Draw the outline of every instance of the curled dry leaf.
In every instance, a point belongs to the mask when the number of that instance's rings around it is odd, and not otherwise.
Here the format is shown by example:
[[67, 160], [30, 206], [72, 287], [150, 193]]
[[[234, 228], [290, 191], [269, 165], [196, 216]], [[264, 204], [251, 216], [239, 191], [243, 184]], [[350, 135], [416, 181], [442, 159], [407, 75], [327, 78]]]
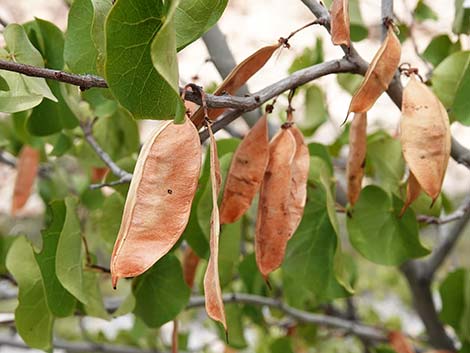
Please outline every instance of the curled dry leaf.
[[330, 12], [331, 12], [331, 35], [332, 41], [334, 45], [345, 45], [350, 48], [350, 29], [349, 6], [349, 0], [333, 0]]
[[129, 190], [124, 209], [121, 225], [111, 258], [111, 270], [113, 286], [115, 287], [118, 279], [124, 277], [134, 277], [144, 272], [169, 251], [179, 239], [187, 224], [191, 208], [192, 201], [197, 187], [201, 164], [201, 149], [198, 132], [190, 120], [186, 119], [183, 124], [165, 123], [153, 133], [147, 142], [143, 146], [138, 158]]
[[183, 257], [183, 273], [184, 279], [189, 288], [193, 288], [195, 276], [198, 264], [199, 264], [200, 259], [197, 254], [193, 251], [191, 247], [188, 246], [185, 250]]
[[393, 30], [392, 26], [389, 26], [386, 38], [371, 62], [361, 85], [353, 96], [349, 107], [348, 114], [352, 112], [363, 113], [368, 111], [379, 97], [388, 87], [396, 71], [400, 61], [401, 51], [401, 46], [399, 40]]
[[250, 206], [255, 195], [258, 190], [264, 175], [268, 161], [269, 153], [269, 143], [267, 119], [267, 114], [264, 114], [241, 142], [234, 154], [225, 184], [224, 192], [221, 205], [220, 214], [220, 220], [221, 224], [232, 223], [238, 220], [247, 210]]
[[415, 353], [415, 351], [409, 341], [404, 334], [398, 331], [391, 331], [388, 337], [389, 341], [389, 342], [393, 349], [398, 353]]
[[295, 126], [289, 127], [289, 129], [295, 139], [296, 149], [292, 164], [289, 200], [289, 222], [291, 226], [289, 233], [289, 239], [294, 234], [302, 218], [307, 198], [307, 185], [310, 163], [310, 157], [308, 147], [305, 145], [303, 136], [300, 130]]
[[26, 203], [29, 197], [36, 178], [39, 166], [40, 156], [39, 151], [27, 145], [24, 145], [20, 153], [17, 164], [17, 173], [14, 188], [11, 211], [12, 215], [15, 215]]
[[367, 126], [367, 113], [356, 113], [350, 127], [349, 136], [349, 154], [347, 164], [347, 194], [348, 200], [351, 205], [354, 205], [359, 197], [362, 186], [362, 181], [364, 174], [365, 163], [367, 147], [367, 134], [366, 130]]
[[292, 225], [289, 221], [290, 203], [290, 188], [292, 176], [292, 165], [296, 151], [296, 141], [289, 129], [282, 129], [273, 139], [270, 145], [269, 152], [269, 162], [261, 186], [256, 225], [255, 246], [256, 262], [261, 273], [266, 280], [269, 274], [280, 266], [284, 257], [287, 242], [291, 235]]
[[205, 306], [208, 316], [214, 320], [219, 321], [223, 325], [226, 332], [227, 332], [226, 318], [220, 283], [218, 265], [219, 240], [220, 230], [220, 224], [218, 204], [218, 198], [221, 182], [220, 166], [217, 154], [217, 147], [215, 138], [209, 125], [208, 127], [210, 138], [210, 174], [212, 194], [212, 200], [213, 206], [211, 215], [210, 234], [210, 256], [204, 279]]
[[[440, 101], [428, 87], [416, 79], [413, 73], [403, 92], [402, 111], [402, 116], [400, 130], [400, 139], [405, 160], [421, 189], [435, 201], [441, 189], [450, 154], [451, 142], [449, 120], [446, 110]], [[416, 187], [411, 183], [409, 197], [416, 194]], [[411, 199], [406, 201], [410, 205]]]
[[[281, 46], [282, 42], [276, 43], [278, 44], [263, 47], [251, 55], [242, 62], [236, 66], [224, 80], [214, 93], [215, 95], [230, 94], [235, 94], [241, 86], [242, 86], [257, 72], [263, 67], [277, 49]], [[194, 114], [191, 119], [198, 128], [202, 127], [204, 120], [204, 111], [201, 106]], [[208, 116], [212, 121], [223, 112], [224, 108], [219, 108], [217, 109], [209, 109]]]

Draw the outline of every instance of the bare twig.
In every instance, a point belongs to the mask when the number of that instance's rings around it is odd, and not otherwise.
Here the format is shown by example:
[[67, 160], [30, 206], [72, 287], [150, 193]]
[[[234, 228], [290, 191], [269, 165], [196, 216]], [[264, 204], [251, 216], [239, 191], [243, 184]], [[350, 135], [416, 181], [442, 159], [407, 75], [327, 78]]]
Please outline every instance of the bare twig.
[[449, 230], [445, 238], [437, 246], [429, 258], [422, 261], [423, 270], [422, 276], [427, 279], [432, 280], [435, 273], [443, 263], [455, 246], [458, 240], [463, 233], [464, 229], [470, 220], [470, 197], [467, 197], [460, 208], [455, 212], [455, 216], [459, 216], [456, 221]]
[[440, 225], [452, 222], [458, 220], [467, 215], [470, 211], [470, 198], [466, 198], [466, 199], [458, 209], [454, 212], [448, 215], [441, 217], [434, 217], [425, 215], [421, 215], [417, 216], [417, 220], [422, 223], [435, 224]]
[[85, 90], [93, 87], [102, 88], [108, 88], [106, 81], [103, 78], [91, 75], [79, 75], [57, 70], [38, 67], [4, 60], [0, 60], [0, 69], [17, 72], [32, 77], [40, 77], [54, 80], [78, 86], [83, 90]]
[[8, 24], [8, 20], [7, 22], [4, 18], [0, 17], [0, 25], [4, 27], [6, 27]]
[[[279, 300], [250, 294], [236, 293], [222, 295], [224, 303], [240, 303], [271, 307], [277, 309], [299, 322], [314, 324], [332, 327], [344, 330], [349, 333], [375, 341], [387, 341], [387, 332], [383, 329], [372, 326], [363, 325], [351, 320], [347, 320], [331, 316], [307, 312], [290, 307]], [[187, 308], [203, 307], [205, 304], [205, 300], [203, 296], [191, 297], [190, 302]]]
[[98, 143], [93, 136], [92, 128], [93, 124], [89, 121], [87, 122], [81, 122], [80, 125], [83, 131], [85, 139], [102, 161], [107, 165], [114, 175], [120, 178], [120, 181], [125, 182], [130, 182], [132, 178], [132, 174], [127, 172], [119, 167], [111, 158], [101, 147]]
[[[91, 352], [114, 353], [159, 353], [155, 350], [145, 350], [140, 348], [121, 346], [117, 346], [99, 343], [77, 342], [55, 341], [53, 343], [53, 347], [59, 349], [65, 350], [66, 352], [73, 353]], [[0, 346], [6, 346], [27, 349], [31, 349], [25, 343], [14, 338], [6, 336], [2, 336], [0, 339]]]
[[[9, 153], [5, 151], [0, 149], [0, 163], [7, 165], [13, 168], [16, 168], [17, 163], [17, 159], [12, 155]], [[50, 166], [46, 164], [42, 164], [41, 166], [40, 164], [38, 171], [38, 175], [42, 178], [49, 178]]]

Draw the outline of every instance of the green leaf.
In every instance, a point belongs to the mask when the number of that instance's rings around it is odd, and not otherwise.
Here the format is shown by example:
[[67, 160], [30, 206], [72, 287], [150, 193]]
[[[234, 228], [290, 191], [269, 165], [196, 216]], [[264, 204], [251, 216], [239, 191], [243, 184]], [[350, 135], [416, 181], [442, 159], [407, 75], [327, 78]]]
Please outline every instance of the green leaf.
[[292, 341], [290, 337], [280, 337], [270, 344], [270, 352], [273, 353], [294, 353], [294, 351], [292, 345]]
[[172, 90], [174, 95], [176, 104], [175, 117], [175, 122], [180, 123], [184, 121], [185, 113], [185, 108], [183, 102], [180, 97], [179, 88], [179, 80], [178, 63], [176, 55], [176, 38], [174, 18], [176, 9], [180, 2], [180, 0], [170, 0], [167, 12], [161, 28], [156, 34], [151, 45], [151, 54], [153, 65], [158, 73]]
[[151, 46], [157, 34], [165, 23], [168, 9], [161, 0], [150, 0], [145, 2], [134, 0], [117, 0], [109, 13], [106, 23], [106, 51], [105, 74], [107, 82], [113, 94], [121, 104], [137, 118], [142, 119], [168, 119], [174, 117], [179, 99], [172, 88], [158, 72], [153, 65], [151, 55]]
[[101, 236], [108, 246], [109, 253], [113, 248], [120, 227], [121, 219], [124, 207], [125, 199], [121, 194], [117, 193], [113, 193], [108, 197], [104, 201], [102, 209], [102, 214], [99, 223], [99, 228]]
[[104, 305], [103, 300], [102, 294], [99, 286], [100, 282], [100, 274], [96, 272], [86, 271], [83, 274], [83, 281], [84, 283], [83, 287], [87, 297], [87, 304], [83, 305], [86, 315], [100, 318], [105, 319], [109, 319], [109, 315]]
[[165, 323], [175, 318], [177, 314], [183, 310], [189, 301], [190, 291], [183, 278], [183, 274], [181, 266], [177, 258], [173, 254], [168, 254], [161, 259], [149, 270], [135, 280], [133, 287], [133, 291], [136, 301], [134, 313], [139, 317], [150, 327], [159, 327]]
[[359, 4], [359, 0], [350, 0], [349, 3], [350, 27], [350, 35], [352, 41], [357, 42], [367, 38], [368, 34], [368, 30], [363, 21]]
[[7, 271], [6, 264], [6, 258], [9, 250], [12, 244], [15, 240], [16, 238], [12, 236], [0, 236], [0, 273], [4, 275]]
[[15, 325], [18, 332], [26, 344], [30, 347], [45, 350], [51, 349], [52, 345], [52, 333], [54, 317], [48, 307], [45, 292], [45, 286], [42, 278], [40, 269], [36, 261], [33, 249], [31, 245], [24, 236], [19, 236], [11, 247], [7, 257], [6, 265], [18, 284], [19, 289], [18, 298], [18, 305], [15, 311]]
[[468, 103], [467, 95], [470, 84], [470, 51], [458, 51], [449, 56], [438, 65], [433, 72], [432, 83], [433, 90], [446, 108], [450, 109], [450, 117], [455, 119], [466, 125], [470, 125], [470, 106]]
[[[229, 338], [227, 344], [229, 346], [236, 349], [244, 349], [248, 347], [244, 332], [243, 315], [242, 316], [243, 310], [242, 306], [235, 304], [229, 304], [225, 306], [225, 310], [227, 325], [229, 329]], [[219, 335], [220, 339], [225, 340], [225, 332], [221, 326], [217, 325]]]
[[327, 148], [323, 145], [318, 143], [312, 143], [308, 144], [309, 153], [311, 157], [318, 157], [324, 161], [326, 165], [329, 174], [332, 175], [334, 171], [333, 170], [333, 166], [331, 158]]
[[384, 131], [378, 131], [368, 137], [367, 142], [366, 169], [367, 173], [373, 176], [376, 181], [387, 191], [398, 193], [399, 188], [405, 169], [405, 162], [402, 155], [400, 140], [393, 138]]
[[347, 296], [350, 289], [343, 277], [342, 270], [337, 262], [339, 249], [338, 230], [334, 200], [331, 194], [326, 165], [322, 160], [312, 156], [307, 194], [307, 202], [302, 220], [297, 230], [288, 243], [284, 262], [282, 266], [283, 274], [299, 286], [309, 291], [313, 300], [317, 303], [330, 299]]
[[363, 189], [351, 215], [347, 219], [347, 227], [351, 243], [356, 250], [369, 260], [376, 263], [386, 265], [398, 265], [407, 260], [427, 255], [430, 251], [422, 245], [419, 238], [417, 221], [414, 212], [409, 208], [400, 219], [399, 214], [404, 203], [393, 195], [391, 196], [383, 190], [376, 186], [368, 186]]
[[458, 121], [465, 125], [470, 126], [470, 103], [468, 94], [470, 91], [470, 65], [468, 65], [463, 75], [462, 79], [455, 96], [455, 100], [453, 104], [452, 109], [453, 114]]
[[0, 77], [0, 91], [9, 91], [10, 89], [10, 88], [7, 81], [1, 76]]
[[323, 40], [318, 36], [316, 40], [315, 46], [311, 47], [306, 47], [301, 55], [297, 56], [292, 63], [288, 70], [289, 74], [291, 74], [297, 71], [322, 62], [324, 61]]
[[72, 5], [69, 12], [67, 30], [65, 40], [64, 55], [65, 61], [71, 70], [76, 73], [86, 74], [101, 74], [101, 70], [98, 69], [98, 63], [103, 61], [102, 56], [104, 56], [104, 29], [103, 29], [105, 17], [112, 5], [112, 0], [75, 0]]
[[[63, 84], [53, 80], [46, 80], [53, 93], [58, 99], [57, 103], [45, 99], [39, 106], [35, 107], [27, 122], [28, 131], [33, 135], [40, 136], [45, 136], [53, 134], [65, 128], [70, 129], [78, 126], [78, 121], [64, 100], [60, 87]], [[26, 25], [29, 38], [44, 57], [45, 66], [52, 69], [62, 70], [64, 66], [63, 52], [64, 50], [64, 37], [62, 31], [52, 23], [40, 19], [36, 19]]]
[[223, 288], [231, 283], [233, 279], [235, 270], [238, 264], [240, 255], [241, 229], [241, 220], [234, 223], [223, 225], [221, 230], [219, 242], [219, 275], [221, 287]]
[[[0, 74], [7, 83], [10, 90], [6, 91], [0, 91], [0, 111], [10, 113], [26, 110], [38, 105], [44, 97], [53, 101], [57, 101], [46, 82], [43, 78], [30, 77], [14, 72], [4, 70], [0, 70]], [[6, 49], [0, 49], [0, 59], [12, 61], [19, 63], [33, 65], [33, 66], [44, 67], [44, 62], [41, 55], [29, 40], [22, 26], [15, 24], [10, 24], [5, 29], [3, 34], [6, 45]]]
[[56, 252], [60, 234], [64, 224], [66, 212], [65, 202], [61, 201], [53, 201], [50, 205], [50, 213], [51, 221], [48, 227], [42, 232], [43, 242], [43, 246], [41, 252], [35, 255], [36, 260], [41, 272], [44, 284], [46, 297], [49, 309], [55, 317], [63, 317], [70, 316], [74, 311], [76, 302], [75, 298], [65, 289], [57, 278], [55, 265], [56, 263]]
[[361, 84], [364, 78], [360, 75], [348, 73], [341, 73], [336, 75], [336, 78], [338, 83], [343, 89], [349, 93], [349, 94], [354, 95], [357, 90]]
[[436, 21], [438, 20], [438, 16], [435, 11], [424, 2], [424, 0], [419, 0], [413, 12], [413, 16], [416, 21], [421, 22], [427, 20], [432, 20]]
[[305, 91], [305, 112], [304, 119], [302, 123], [298, 124], [304, 135], [309, 136], [313, 135], [316, 130], [325, 122], [327, 121], [328, 116], [328, 112], [326, 108], [324, 93], [320, 87], [316, 85], [310, 85]]
[[439, 291], [442, 301], [442, 309], [440, 313], [440, 319], [445, 323], [453, 327], [458, 335], [464, 340], [470, 341], [470, 271], [462, 268], [449, 273], [439, 287]]
[[219, 19], [223, 13], [227, 4], [228, 0], [181, 0], [174, 17], [176, 32], [176, 40], [178, 51], [194, 41], [200, 37], [214, 25]]
[[59, 157], [63, 155], [73, 146], [73, 142], [72, 141], [66, 134], [62, 133], [61, 133], [56, 136], [55, 137], [53, 143], [53, 149], [50, 153], [51, 156], [55, 156]]
[[65, 198], [66, 212], [64, 224], [61, 232], [57, 247], [56, 258], [56, 273], [59, 280], [64, 287], [77, 299], [85, 305], [88, 300], [87, 295], [84, 289], [83, 270], [83, 261], [84, 253], [82, 243], [80, 223], [77, 214], [78, 199], [72, 197]]
[[461, 50], [461, 46], [460, 41], [454, 42], [450, 39], [448, 35], [443, 34], [435, 37], [432, 39], [422, 54], [422, 56], [434, 66], [438, 65], [446, 58], [453, 53]]
[[250, 253], [244, 257], [239, 266], [239, 273], [247, 292], [250, 293], [263, 295], [266, 290], [266, 284], [263, 278], [258, 269], [256, 262], [255, 253]]
[[455, 0], [455, 15], [452, 30], [455, 34], [470, 34], [470, 7], [465, 0]]

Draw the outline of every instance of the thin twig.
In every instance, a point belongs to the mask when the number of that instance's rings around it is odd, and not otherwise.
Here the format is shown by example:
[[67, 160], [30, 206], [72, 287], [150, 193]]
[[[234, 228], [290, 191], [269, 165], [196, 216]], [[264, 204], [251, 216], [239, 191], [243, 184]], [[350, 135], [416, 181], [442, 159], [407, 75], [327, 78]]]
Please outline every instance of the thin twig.
[[4, 60], [0, 60], [0, 69], [17, 72], [32, 77], [40, 77], [79, 86], [82, 91], [93, 87], [102, 88], [108, 88], [106, 81], [103, 78], [91, 75], [79, 75], [57, 70], [38, 67]]
[[[224, 303], [240, 303], [271, 307], [279, 310], [285, 314], [299, 322], [321, 325], [341, 329], [349, 333], [376, 341], [387, 341], [387, 332], [383, 329], [358, 323], [353, 321], [330, 316], [307, 312], [290, 307], [279, 300], [250, 294], [237, 293], [223, 294], [223, 299]], [[199, 297], [191, 297], [190, 302], [186, 309], [205, 306], [205, 298], [201, 296]]]
[[0, 17], [0, 25], [4, 27], [7, 27], [8, 23], [8, 21], [7, 21], [2, 17]]
[[470, 211], [470, 198], [466, 198], [466, 199], [456, 211], [448, 215], [441, 217], [435, 217], [424, 215], [418, 215], [417, 218], [418, 221], [423, 223], [440, 225], [452, 222], [458, 220], [467, 215]]
[[120, 180], [126, 180], [126, 182], [130, 182], [132, 178], [132, 174], [127, 172], [119, 167], [105, 151], [101, 147], [95, 139], [93, 135], [92, 128], [93, 124], [89, 121], [87, 122], [81, 122], [80, 125], [83, 131], [85, 139], [102, 161], [107, 165], [114, 175], [120, 178]]

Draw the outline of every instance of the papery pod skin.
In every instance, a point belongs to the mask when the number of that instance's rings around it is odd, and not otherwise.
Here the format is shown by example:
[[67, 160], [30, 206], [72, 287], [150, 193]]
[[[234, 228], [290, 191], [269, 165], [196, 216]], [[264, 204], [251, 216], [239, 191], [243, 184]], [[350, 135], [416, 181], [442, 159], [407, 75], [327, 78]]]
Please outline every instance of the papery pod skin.
[[200, 261], [199, 256], [193, 251], [191, 247], [188, 246], [184, 251], [183, 260], [183, 276], [186, 283], [188, 287], [193, 288], [197, 267]]
[[[234, 94], [257, 72], [266, 64], [276, 50], [283, 44], [280, 42], [277, 44], [263, 47], [251, 55], [235, 67], [219, 86], [214, 93], [214, 95], [230, 94]], [[204, 111], [202, 107], [196, 111], [196, 113], [190, 118], [198, 128], [202, 127], [204, 120]], [[209, 119], [213, 120], [222, 113], [226, 109], [220, 108], [216, 109], [208, 109], [208, 115]]]
[[296, 151], [293, 159], [291, 171], [291, 178], [289, 199], [290, 225], [289, 238], [291, 238], [301, 222], [307, 198], [307, 184], [310, 165], [310, 157], [308, 147], [305, 145], [304, 138], [300, 130], [294, 125], [289, 129], [295, 140], [296, 146]]
[[353, 96], [349, 107], [348, 114], [352, 112], [360, 113], [364, 113], [368, 111], [379, 97], [388, 87], [399, 65], [401, 53], [401, 45], [399, 39], [394, 33], [393, 26], [389, 26], [385, 40], [374, 57], [365, 75], [365, 77], [361, 85]]
[[333, 0], [331, 8], [331, 38], [334, 45], [345, 45], [349, 48], [351, 43], [350, 42], [350, 29], [349, 6], [349, 0]]
[[188, 222], [192, 201], [197, 188], [201, 165], [201, 147], [198, 132], [190, 120], [186, 119], [183, 124], [175, 124], [171, 122], [166, 122], [153, 132], [150, 138], [143, 146], [138, 158], [129, 190], [124, 209], [121, 225], [111, 258], [111, 270], [113, 286], [115, 288], [118, 279], [124, 277], [133, 277], [141, 274], [149, 268], [169, 251], [179, 239]]
[[393, 331], [391, 332], [390, 332], [388, 337], [390, 345], [393, 348], [395, 352], [400, 353], [415, 353], [415, 351], [411, 344], [407, 338], [404, 334], [398, 331]]
[[282, 129], [273, 139], [270, 145], [269, 154], [269, 161], [261, 187], [259, 201], [256, 225], [255, 242], [255, 248], [256, 262], [261, 273], [266, 280], [268, 275], [282, 264], [288, 240], [291, 236], [290, 212], [289, 208], [290, 204], [290, 187], [292, 175], [292, 165], [296, 150], [296, 141], [289, 129]]
[[439, 196], [450, 156], [451, 142], [449, 118], [446, 110], [440, 101], [428, 87], [416, 79], [413, 73], [403, 92], [402, 109], [402, 117], [400, 127], [400, 137], [404, 159], [409, 167], [410, 171], [416, 179], [422, 190], [434, 200]]
[[220, 220], [221, 224], [232, 223], [240, 219], [250, 206], [261, 184], [267, 166], [269, 154], [269, 140], [268, 131], [267, 116], [265, 113], [258, 121], [244, 138], [234, 153], [226, 181], [220, 211]]
[[204, 279], [205, 308], [209, 317], [221, 323], [227, 334], [227, 328], [225, 311], [220, 283], [218, 265], [219, 242], [220, 230], [220, 222], [218, 204], [218, 195], [220, 190], [221, 182], [220, 166], [217, 151], [217, 146], [215, 138], [210, 127], [208, 127], [210, 138], [210, 174], [212, 194], [212, 207], [210, 230], [210, 256]]
[[410, 173], [407, 184], [406, 195], [406, 199], [401, 211], [400, 212], [400, 218], [404, 214], [406, 210], [419, 196], [422, 189], [421, 188], [418, 182], [412, 172], [410, 172]]
[[347, 195], [349, 203], [353, 206], [358, 199], [362, 188], [362, 182], [364, 174], [367, 146], [367, 113], [356, 113], [350, 127], [349, 136], [349, 154], [347, 162]]
[[14, 190], [12, 200], [11, 214], [14, 215], [24, 206], [29, 198], [36, 179], [40, 160], [40, 154], [38, 150], [26, 145], [24, 145], [20, 153], [17, 164], [17, 175], [15, 181]]

